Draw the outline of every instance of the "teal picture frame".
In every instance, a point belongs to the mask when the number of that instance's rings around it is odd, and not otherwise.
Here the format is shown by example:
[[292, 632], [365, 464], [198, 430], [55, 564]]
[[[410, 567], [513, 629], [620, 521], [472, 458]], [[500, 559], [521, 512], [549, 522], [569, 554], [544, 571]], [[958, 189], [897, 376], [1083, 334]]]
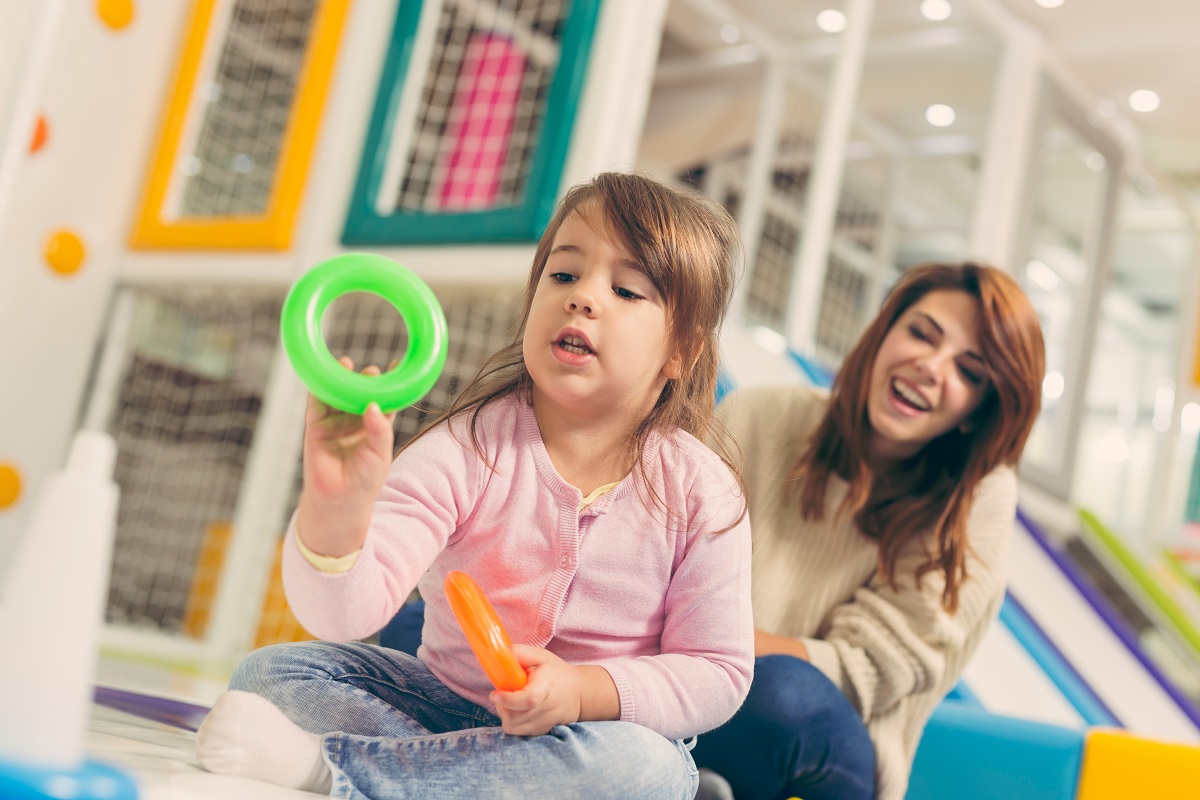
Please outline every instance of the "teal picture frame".
[[376, 204], [388, 158], [387, 147], [392, 138], [423, 5], [422, 0], [400, 0], [391, 41], [383, 68], [341, 239], [344, 246], [509, 243], [537, 242], [554, 211], [573, 129], [577, 107], [586, 81], [589, 58], [602, 0], [574, 0], [561, 33], [561, 56], [551, 83], [522, 203], [480, 211], [379, 213]]

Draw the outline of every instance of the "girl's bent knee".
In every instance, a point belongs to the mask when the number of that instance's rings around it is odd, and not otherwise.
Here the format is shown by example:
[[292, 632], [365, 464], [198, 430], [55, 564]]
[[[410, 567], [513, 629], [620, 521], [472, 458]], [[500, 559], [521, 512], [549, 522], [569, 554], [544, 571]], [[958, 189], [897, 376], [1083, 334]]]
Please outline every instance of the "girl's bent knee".
[[229, 688], [232, 689], [263, 694], [265, 689], [276, 683], [282, 677], [311, 671], [313, 664], [321, 661], [320, 657], [314, 658], [322, 649], [320, 642], [305, 642], [294, 644], [280, 644], [267, 646], [251, 652], [238, 664], [229, 681]]
[[588, 760], [595, 765], [598, 778], [608, 785], [621, 788], [620, 797], [658, 798], [693, 797], [696, 788], [697, 770], [691, 756], [683, 746], [643, 726], [627, 722], [585, 723], [567, 726], [580, 737], [580, 744], [590, 750], [596, 758]]

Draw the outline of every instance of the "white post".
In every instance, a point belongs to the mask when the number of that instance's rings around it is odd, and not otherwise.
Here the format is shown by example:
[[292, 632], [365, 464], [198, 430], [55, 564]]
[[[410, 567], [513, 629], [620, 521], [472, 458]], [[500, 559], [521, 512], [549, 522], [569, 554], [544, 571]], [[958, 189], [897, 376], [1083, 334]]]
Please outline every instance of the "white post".
[[751, 275], [757, 255], [766, 209], [766, 200], [771, 188], [771, 183], [786, 105], [787, 80], [783, 67], [774, 59], [769, 59], [766, 63], [755, 134], [751, 147], [746, 177], [739, 197], [738, 222], [744, 253], [745, 273], [738, 282], [728, 316], [729, 320], [742, 320]]
[[995, 81], [987, 135], [983, 150], [970, 249], [971, 256], [1012, 273], [1019, 273], [1015, 251], [1020, 232], [1022, 212], [1029, 190], [1029, 163], [1033, 144], [1043, 68], [1041, 42], [1034, 32], [1013, 20], [993, 14], [990, 19], [995, 32], [1003, 42], [1003, 53]]
[[788, 300], [787, 341], [794, 351], [810, 356], [815, 353], [817, 321], [840, 194], [848, 139], [854, 117], [859, 85], [873, 14], [874, 0], [849, 0], [846, 5], [847, 27], [842, 35], [842, 46], [833, 67], [830, 91], [815, 147], [806, 205], [805, 224], [801, 233], [801, 244], [794, 262], [792, 285]]

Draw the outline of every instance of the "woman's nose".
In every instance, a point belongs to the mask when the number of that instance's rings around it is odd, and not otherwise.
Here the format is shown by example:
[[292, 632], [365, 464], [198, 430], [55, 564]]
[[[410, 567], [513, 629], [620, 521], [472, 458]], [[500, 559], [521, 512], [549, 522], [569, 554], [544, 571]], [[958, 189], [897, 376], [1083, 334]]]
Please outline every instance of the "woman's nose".
[[927, 356], [917, 359], [915, 363], [918, 375], [925, 383], [935, 383], [942, 359], [939, 354], [932, 354]]

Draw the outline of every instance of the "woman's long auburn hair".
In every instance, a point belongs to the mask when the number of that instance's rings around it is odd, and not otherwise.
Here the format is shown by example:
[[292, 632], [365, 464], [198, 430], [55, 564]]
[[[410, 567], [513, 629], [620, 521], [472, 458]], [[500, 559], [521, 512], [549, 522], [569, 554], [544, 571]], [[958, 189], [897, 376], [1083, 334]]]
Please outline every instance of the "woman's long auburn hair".
[[[1025, 294], [1012, 278], [994, 267], [969, 262], [960, 264], [929, 264], [911, 268], [903, 273], [878, 314], [844, 362], [834, 383], [829, 409], [789, 477], [799, 481], [801, 513], [806, 520], [823, 517], [828, 478], [835, 473], [847, 479], [850, 487], [838, 513], [850, 513], [865, 535], [879, 542], [879, 571], [895, 589], [897, 560], [903, 547], [912, 540], [930, 532], [932, 548], [927, 548], [928, 560], [917, 569], [916, 580], [935, 570], [944, 574], [943, 607], [950, 613], [957, 611], [959, 588], [967, 578], [968, 533], [966, 525], [977, 486], [984, 477], [1001, 465], [1016, 467], [1039, 411], [1045, 365], [1044, 346], [1039, 319]], [[957, 427], [928, 443], [880, 482], [867, 463], [871, 429], [867, 405], [871, 374], [880, 345], [904, 312], [929, 293], [948, 290], [965, 292], [978, 301], [980, 347], [988, 379], [984, 398], [971, 416], [967, 432]]]
[[[606, 172], [567, 191], [538, 243], [526, 287], [520, 320], [512, 340], [490, 357], [447, 409], [437, 415], [402, 447], [401, 451], [442, 422], [466, 413], [471, 415], [470, 435], [476, 452], [483, 457], [475, 426], [485, 406], [513, 393], [531, 394], [532, 380], [523, 359], [522, 343], [533, 300], [561, 225], [572, 214], [586, 215], [591, 225], [602, 226], [628, 250], [663, 297], [667, 311], [669, 347], [684, 357], [680, 378], [668, 380], [650, 414], [640, 422], [631, 439], [629, 452], [635, 473], [642, 468], [642, 454], [650, 432], [680, 429], [704, 442], [719, 423], [712, 417], [718, 376], [719, 333], [733, 293], [742, 251], [737, 225], [725, 209], [697, 191], [674, 188], [638, 174]], [[730, 445], [716, 450], [741, 482]], [[653, 503], [670, 513], [647, 480], [638, 486], [648, 492]], [[718, 439], [728, 443], [727, 434]]]

